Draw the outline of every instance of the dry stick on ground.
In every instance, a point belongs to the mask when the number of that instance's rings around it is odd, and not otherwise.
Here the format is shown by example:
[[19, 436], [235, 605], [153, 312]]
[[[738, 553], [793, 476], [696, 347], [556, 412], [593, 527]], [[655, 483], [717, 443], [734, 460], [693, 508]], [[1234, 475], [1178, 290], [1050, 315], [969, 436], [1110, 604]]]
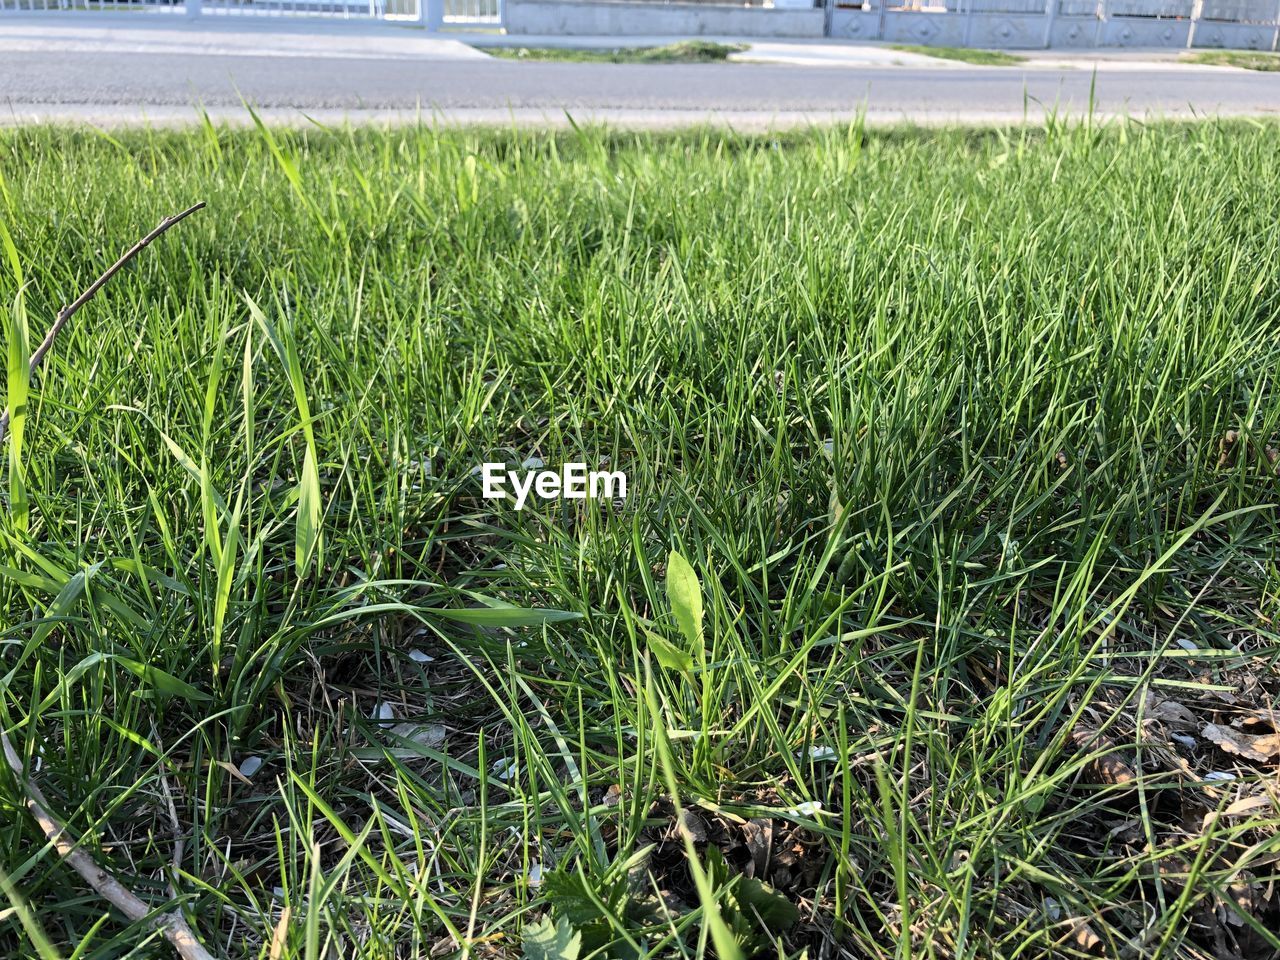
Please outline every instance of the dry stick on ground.
[[[44, 339], [31, 356], [29, 370], [33, 377], [44, 357], [48, 352], [60, 331], [76, 312], [97, 294], [100, 289], [121, 269], [140, 252], [173, 226], [205, 206], [205, 202], [201, 201], [180, 213], [162, 220], [158, 226], [127, 251], [74, 301], [62, 309]], [[4, 440], [11, 413], [6, 409], [0, 417], [0, 443]]]
[[[146, 921], [148, 925], [161, 931], [184, 960], [214, 960], [211, 954], [203, 947], [179, 910], [153, 916], [152, 909], [95, 862], [71, 837], [65, 826], [50, 810], [48, 802], [35, 782], [24, 778], [23, 764], [5, 732], [0, 728], [0, 741], [6, 760], [26, 798], [27, 807], [64, 862], [73, 868], [90, 887], [134, 922]], [[206, 205], [203, 201], [175, 216], [167, 218], [123, 255], [72, 303], [59, 312], [55, 322], [30, 360], [30, 373], [34, 374], [62, 328], [79, 309], [86, 303], [131, 259], [174, 225]], [[7, 430], [10, 413], [6, 410], [0, 418], [0, 443]]]
[[149, 917], [148, 925], [159, 928], [184, 960], [215, 960], [201, 944], [179, 911], [153, 915], [152, 909], [95, 862], [92, 857], [75, 843], [63, 824], [50, 812], [48, 803], [39, 787], [29, 780], [23, 780], [23, 765], [5, 732], [0, 732], [5, 757], [26, 796], [26, 804], [43, 832], [53, 844], [63, 861], [73, 868], [89, 886], [132, 921], [142, 921]]

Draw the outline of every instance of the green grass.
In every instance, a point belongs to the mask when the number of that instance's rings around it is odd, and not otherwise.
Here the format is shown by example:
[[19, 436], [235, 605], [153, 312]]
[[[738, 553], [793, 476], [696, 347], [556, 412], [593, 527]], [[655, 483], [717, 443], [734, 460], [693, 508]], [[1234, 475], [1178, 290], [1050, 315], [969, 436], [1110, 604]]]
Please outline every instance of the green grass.
[[1229, 66], [1266, 72], [1280, 71], [1280, 55], [1274, 54], [1235, 50], [1210, 50], [1187, 54], [1182, 57], [1184, 62], [1221, 66]]
[[[1262, 956], [1277, 946], [1275, 756], [1267, 739], [1277, 690], [1277, 483], [1269, 449], [1280, 444], [1280, 125], [1062, 125], [1042, 129], [986, 132], [839, 129], [773, 136], [367, 130], [0, 131], [0, 214], [13, 245], [0, 259], [0, 300], [14, 357], [42, 337], [56, 311], [161, 217], [202, 198], [210, 205], [151, 246], [73, 320], [35, 379], [0, 491], [0, 718], [28, 768], [81, 845], [157, 911], [178, 902], [218, 956], [281, 957], [793, 957]], [[172, 956], [158, 937], [112, 913], [46, 845], [9, 775], [0, 776], [3, 952], [100, 958]], [[476, 463], [530, 458], [609, 463], [629, 474], [624, 502], [534, 501], [523, 512], [481, 497]]]
[[943, 59], [959, 61], [978, 65], [1001, 66], [1013, 65], [1025, 62], [1025, 57], [1001, 51], [945, 46], [894, 44], [892, 49]]
[[662, 46], [602, 48], [518, 47], [483, 47], [484, 52], [499, 58], [529, 61], [595, 62], [628, 63], [709, 63], [726, 61], [730, 54], [745, 50], [746, 46], [705, 41], [682, 41]]

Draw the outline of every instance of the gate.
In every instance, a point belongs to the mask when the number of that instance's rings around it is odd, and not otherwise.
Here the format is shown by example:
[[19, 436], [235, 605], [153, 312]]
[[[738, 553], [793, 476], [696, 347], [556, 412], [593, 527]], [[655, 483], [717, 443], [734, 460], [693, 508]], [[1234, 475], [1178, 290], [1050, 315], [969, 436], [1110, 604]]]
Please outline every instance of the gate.
[[143, 16], [158, 15], [197, 17], [310, 17], [417, 22], [432, 30], [477, 27], [493, 28], [502, 26], [504, 0], [0, 0], [0, 13], [24, 12], [89, 11]]

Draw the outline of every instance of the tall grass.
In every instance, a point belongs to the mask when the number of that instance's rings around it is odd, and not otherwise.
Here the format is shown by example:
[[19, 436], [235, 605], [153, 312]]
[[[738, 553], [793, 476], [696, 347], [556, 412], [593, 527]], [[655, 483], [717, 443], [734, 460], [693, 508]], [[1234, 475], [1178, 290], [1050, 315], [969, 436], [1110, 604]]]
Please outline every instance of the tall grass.
[[[1275, 698], [1277, 362], [1280, 358], [1280, 126], [1064, 126], [1038, 131], [821, 131], [777, 137], [342, 129], [97, 133], [25, 127], [0, 131], [0, 213], [10, 401], [23, 405], [22, 352], [67, 301], [161, 216], [204, 198], [210, 206], [148, 250], [64, 330], [14, 422], [0, 521], [0, 721], [83, 845], [157, 910], [178, 900], [211, 947], [229, 956], [757, 955], [999, 957], [1101, 953], [1167, 957], [1276, 948], [1274, 758], [1225, 753], [1206, 724], [1255, 733]], [[4, 777], [0, 848], [9, 904], [0, 933], [14, 955], [162, 957], [164, 943], [115, 917], [58, 862]], [[476, 463], [534, 457], [626, 469], [629, 497], [617, 503], [534, 501], [523, 512], [481, 497]], [[757, 876], [743, 875], [730, 841], [750, 823], [785, 841]]]

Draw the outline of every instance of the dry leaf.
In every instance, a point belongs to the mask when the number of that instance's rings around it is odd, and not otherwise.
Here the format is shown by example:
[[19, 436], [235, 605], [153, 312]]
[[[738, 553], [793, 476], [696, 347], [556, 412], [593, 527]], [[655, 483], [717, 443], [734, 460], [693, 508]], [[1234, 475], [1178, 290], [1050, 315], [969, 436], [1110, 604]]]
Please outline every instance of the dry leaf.
[[1229, 910], [1225, 919], [1236, 926], [1244, 926], [1246, 916], [1257, 916], [1263, 905], [1254, 877], [1246, 872], [1241, 878], [1228, 886], [1226, 898]]
[[1184, 705], [1176, 701], [1168, 700], [1162, 700], [1148, 711], [1148, 716], [1162, 721], [1176, 727], [1191, 727], [1197, 724], [1196, 715]]
[[229, 761], [222, 760], [212, 761], [224, 769], [231, 774], [238, 780], [247, 785], [252, 786], [252, 782], [243, 774], [237, 766]]
[[1250, 796], [1236, 800], [1221, 812], [1213, 810], [1205, 814], [1201, 828], [1202, 833], [1206, 832], [1220, 817], [1238, 817], [1250, 815], [1263, 808], [1271, 809], [1272, 801], [1267, 796]]
[[1087, 920], [1077, 919], [1066, 941], [1083, 951], [1096, 954], [1102, 954], [1104, 945], [1102, 940], [1093, 929]]
[[[1114, 785], [1126, 784], [1136, 779], [1137, 775], [1133, 767], [1120, 756], [1111, 751], [1092, 757], [1086, 767], [1086, 775], [1091, 783]], [[1072, 740], [1080, 750], [1105, 751], [1114, 750], [1116, 744], [1108, 738], [1089, 728], [1081, 728], [1072, 733]]]
[[1264, 762], [1280, 754], [1280, 734], [1250, 735], [1229, 727], [1209, 723], [1203, 728], [1202, 736], [1212, 741], [1225, 752], [1258, 762]]
[[742, 829], [744, 841], [751, 858], [750, 869], [743, 872], [750, 876], [765, 876], [768, 872], [774, 832], [772, 820], [764, 818], [754, 818], [745, 823]]
[[1234, 447], [1239, 437], [1239, 432], [1233, 429], [1227, 431], [1221, 440], [1219, 446], [1219, 451], [1218, 466], [1221, 467], [1228, 465], [1233, 459]]
[[436, 748], [444, 743], [447, 733], [446, 729], [442, 724], [434, 723], [424, 723], [402, 722], [391, 728], [391, 734], [427, 748]]
[[269, 951], [269, 960], [280, 960], [287, 945], [287, 934], [291, 916], [291, 907], [286, 905], [283, 909], [280, 917], [275, 927]]
[[1272, 803], [1271, 798], [1264, 796], [1252, 796], [1235, 801], [1224, 810], [1222, 816], [1239, 816], [1264, 807], [1270, 807]]

